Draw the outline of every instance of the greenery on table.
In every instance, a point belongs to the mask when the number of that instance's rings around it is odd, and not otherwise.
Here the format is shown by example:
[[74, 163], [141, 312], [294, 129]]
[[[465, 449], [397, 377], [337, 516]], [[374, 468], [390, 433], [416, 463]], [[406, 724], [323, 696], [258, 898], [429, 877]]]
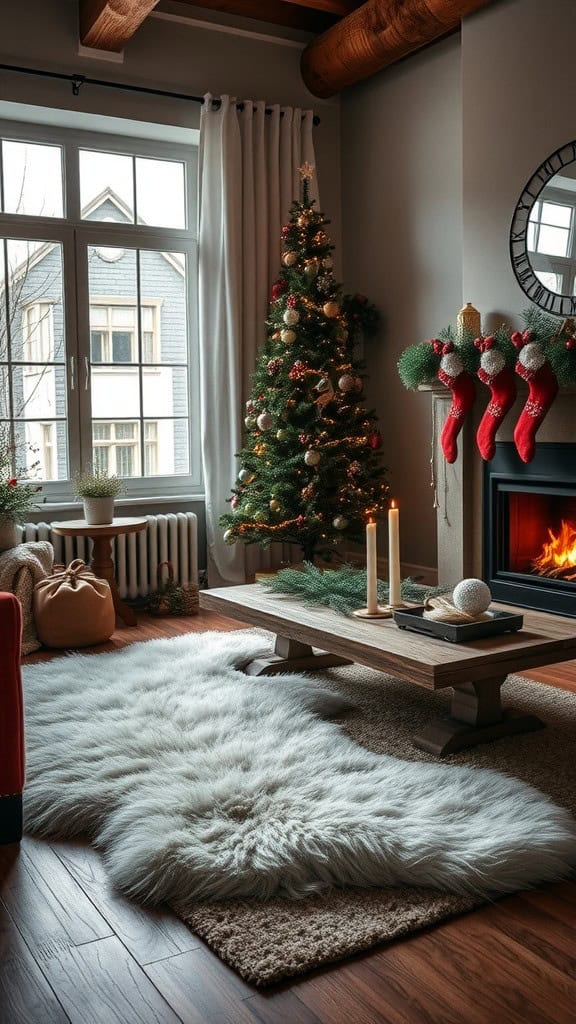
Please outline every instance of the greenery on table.
[[[350, 615], [353, 611], [366, 605], [367, 581], [366, 570], [346, 564], [337, 569], [321, 569], [309, 562], [304, 562], [303, 568], [286, 568], [281, 570], [274, 576], [261, 582], [273, 593], [290, 595], [301, 598], [310, 606], [324, 605], [344, 615]], [[423, 602], [426, 597], [447, 592], [445, 587], [429, 587], [416, 583], [412, 578], [406, 578], [402, 583], [401, 591], [403, 600], [414, 602]], [[382, 605], [388, 602], [389, 586], [386, 581], [378, 580], [378, 600]]]

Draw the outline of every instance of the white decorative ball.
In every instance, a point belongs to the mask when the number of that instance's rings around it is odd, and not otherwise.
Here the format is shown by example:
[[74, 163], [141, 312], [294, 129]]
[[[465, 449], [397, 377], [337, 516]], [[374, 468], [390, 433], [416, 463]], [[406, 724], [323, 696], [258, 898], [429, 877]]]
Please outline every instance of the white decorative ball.
[[280, 337], [283, 343], [293, 343], [296, 339], [297, 335], [295, 331], [289, 328], [284, 328], [286, 329], [282, 329]]
[[304, 459], [306, 465], [311, 466], [315, 466], [319, 464], [321, 457], [319, 452], [310, 449], [305, 452]]
[[255, 474], [251, 471], [245, 468], [240, 471], [239, 475], [239, 479], [241, 483], [247, 484], [251, 483], [255, 478]]
[[271, 414], [267, 411], [263, 411], [257, 418], [257, 425], [260, 430], [266, 430], [270, 429], [273, 425], [273, 418]]
[[293, 266], [297, 263], [298, 257], [297, 251], [289, 250], [283, 253], [282, 260], [285, 266]]
[[546, 356], [539, 342], [530, 342], [521, 349], [518, 356], [518, 361], [528, 370], [535, 372], [543, 365], [546, 360]]
[[348, 525], [348, 519], [341, 515], [337, 515], [332, 522], [333, 527], [338, 530], [342, 531], [346, 529]]
[[473, 616], [479, 615], [485, 611], [490, 605], [492, 598], [491, 591], [485, 582], [479, 579], [472, 578], [461, 580], [454, 589], [452, 597], [452, 602], [458, 610]]
[[233, 532], [233, 530], [229, 528], [224, 532], [223, 537], [224, 542], [229, 545], [234, 545], [237, 541], [237, 539]]
[[506, 362], [504, 355], [496, 349], [490, 349], [482, 354], [480, 361], [480, 364], [483, 370], [490, 376], [496, 376], [504, 369]]
[[351, 391], [355, 388], [356, 384], [356, 380], [352, 375], [348, 374], [344, 374], [339, 378], [338, 382], [338, 386], [341, 391], [345, 393]]
[[440, 367], [450, 378], [456, 378], [464, 371], [463, 363], [458, 353], [453, 351], [443, 356], [440, 363]]
[[299, 322], [300, 316], [299, 312], [295, 309], [290, 307], [284, 311], [283, 317], [284, 323], [290, 326], [295, 324]]

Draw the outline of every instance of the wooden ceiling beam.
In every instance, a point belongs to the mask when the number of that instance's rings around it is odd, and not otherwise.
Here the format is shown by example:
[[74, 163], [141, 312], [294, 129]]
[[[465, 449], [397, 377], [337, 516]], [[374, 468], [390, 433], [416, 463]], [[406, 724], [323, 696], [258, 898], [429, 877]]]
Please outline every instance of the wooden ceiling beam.
[[[292, 28], [301, 29], [315, 33], [321, 33], [334, 24], [337, 16], [324, 8], [312, 7], [306, 4], [282, 0], [180, 0], [180, 2], [195, 8], [202, 8]], [[335, 4], [345, 0], [334, 0]]]
[[302, 54], [301, 67], [304, 82], [315, 96], [327, 98], [341, 92], [344, 88], [354, 85], [459, 27], [461, 19], [493, 0], [369, 0], [363, 5], [330, 28], [325, 33], [311, 41]]
[[317, 10], [340, 17], [344, 17], [356, 9], [361, 5], [362, 0], [278, 0], [282, 3], [288, 3], [310, 9]]
[[135, 33], [160, 0], [80, 0], [80, 40], [83, 46], [115, 52], [120, 52]]

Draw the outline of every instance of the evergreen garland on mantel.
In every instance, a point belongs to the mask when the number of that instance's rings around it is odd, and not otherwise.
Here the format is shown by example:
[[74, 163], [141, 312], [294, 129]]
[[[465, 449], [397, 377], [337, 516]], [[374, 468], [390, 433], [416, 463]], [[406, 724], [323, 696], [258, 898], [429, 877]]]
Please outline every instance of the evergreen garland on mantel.
[[[470, 375], [476, 375], [480, 367], [481, 349], [475, 342], [479, 340], [468, 332], [458, 332], [451, 326], [447, 326], [435, 339], [414, 344], [404, 350], [398, 363], [399, 375], [405, 387], [416, 391], [421, 385], [430, 384], [436, 380], [442, 357], [442, 350], [434, 341], [453, 344], [464, 365], [464, 370]], [[533, 340], [541, 344], [553, 371], [560, 386], [576, 385], [576, 324], [574, 320], [557, 318], [535, 307], [529, 307], [522, 312], [521, 317], [525, 331], [530, 332]], [[512, 339], [516, 332], [509, 326], [503, 325], [489, 336], [494, 339], [494, 350], [501, 353], [508, 368], [513, 369], [518, 355], [517, 349]]]

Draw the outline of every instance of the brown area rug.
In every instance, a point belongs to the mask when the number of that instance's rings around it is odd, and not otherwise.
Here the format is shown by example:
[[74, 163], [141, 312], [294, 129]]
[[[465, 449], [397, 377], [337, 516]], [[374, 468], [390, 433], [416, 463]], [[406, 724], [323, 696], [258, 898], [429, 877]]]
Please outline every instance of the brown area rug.
[[[296, 901], [278, 899], [268, 902], [229, 901], [184, 907], [173, 905], [173, 909], [227, 963], [250, 983], [263, 986], [335, 961], [475, 908], [482, 901], [413, 888], [338, 891], [325, 896]], [[446, 763], [475, 765], [511, 774], [536, 787], [576, 815], [576, 694], [510, 676], [503, 689], [504, 703], [536, 714], [548, 724], [545, 730], [484, 745], [445, 759]], [[357, 742], [372, 750], [407, 760], [436, 762], [436, 758], [414, 748], [410, 738], [436, 715], [448, 715], [449, 693], [426, 690], [360, 666], [350, 666], [323, 673], [318, 680], [352, 698], [357, 708], [342, 720], [342, 726]], [[281, 686], [280, 678], [270, 677], [270, 686]]]

